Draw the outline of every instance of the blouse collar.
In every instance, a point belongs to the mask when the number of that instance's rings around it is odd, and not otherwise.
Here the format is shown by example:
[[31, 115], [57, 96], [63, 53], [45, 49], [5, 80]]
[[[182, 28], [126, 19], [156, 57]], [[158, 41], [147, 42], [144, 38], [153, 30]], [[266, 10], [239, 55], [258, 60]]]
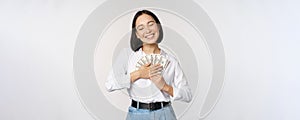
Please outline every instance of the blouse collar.
[[[148, 55], [142, 50], [142, 46], [141, 48], [139, 48], [138, 52], [143, 56]], [[160, 48], [160, 53], [158, 54], [162, 55], [165, 55], [165, 51]]]

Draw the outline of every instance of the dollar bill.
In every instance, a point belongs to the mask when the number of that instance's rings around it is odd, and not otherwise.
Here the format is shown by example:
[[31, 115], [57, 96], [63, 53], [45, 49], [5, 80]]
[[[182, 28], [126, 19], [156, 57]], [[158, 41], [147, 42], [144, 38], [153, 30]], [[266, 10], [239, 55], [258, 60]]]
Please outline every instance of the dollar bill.
[[163, 70], [166, 69], [170, 61], [164, 56], [163, 55], [155, 54], [148, 54], [150, 55], [146, 55], [141, 58], [137, 63], [136, 66], [136, 70], [140, 69], [140, 67], [146, 64], [150, 63], [151, 65], [160, 64], [162, 67], [163, 65]]

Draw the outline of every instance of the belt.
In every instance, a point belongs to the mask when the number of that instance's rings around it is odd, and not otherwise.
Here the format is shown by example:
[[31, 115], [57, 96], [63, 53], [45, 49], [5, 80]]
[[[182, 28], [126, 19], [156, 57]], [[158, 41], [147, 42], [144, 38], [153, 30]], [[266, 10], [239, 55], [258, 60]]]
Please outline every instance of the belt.
[[170, 105], [170, 102], [160, 102], [150, 103], [146, 103], [138, 102], [134, 100], [132, 100], [132, 102], [131, 106], [135, 108], [142, 109], [146, 109], [152, 111], [160, 109], [166, 106]]

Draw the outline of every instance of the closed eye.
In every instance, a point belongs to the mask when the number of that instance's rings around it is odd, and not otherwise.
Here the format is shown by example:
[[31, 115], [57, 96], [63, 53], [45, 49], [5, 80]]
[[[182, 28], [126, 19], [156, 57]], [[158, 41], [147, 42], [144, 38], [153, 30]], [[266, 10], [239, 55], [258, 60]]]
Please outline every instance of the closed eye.
[[153, 21], [151, 21], [147, 24], [150, 26], [154, 25], [155, 22]]
[[144, 28], [143, 27], [139, 27], [138, 30], [143, 30]]

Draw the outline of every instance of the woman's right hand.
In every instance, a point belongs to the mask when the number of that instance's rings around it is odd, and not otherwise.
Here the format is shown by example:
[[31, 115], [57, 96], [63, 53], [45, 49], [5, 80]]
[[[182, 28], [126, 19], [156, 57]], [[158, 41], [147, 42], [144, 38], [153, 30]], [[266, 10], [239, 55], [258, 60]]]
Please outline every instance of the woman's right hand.
[[147, 79], [151, 78], [150, 77], [150, 67], [151, 63], [147, 63], [149, 64], [146, 64], [140, 67], [140, 69], [138, 70], [140, 74], [140, 78]]
[[141, 68], [131, 73], [130, 74], [130, 78], [132, 83], [141, 78], [145, 79], [149, 79], [150, 77], [150, 67], [151, 63], [147, 63], [149, 64], [146, 64], [140, 67]]

